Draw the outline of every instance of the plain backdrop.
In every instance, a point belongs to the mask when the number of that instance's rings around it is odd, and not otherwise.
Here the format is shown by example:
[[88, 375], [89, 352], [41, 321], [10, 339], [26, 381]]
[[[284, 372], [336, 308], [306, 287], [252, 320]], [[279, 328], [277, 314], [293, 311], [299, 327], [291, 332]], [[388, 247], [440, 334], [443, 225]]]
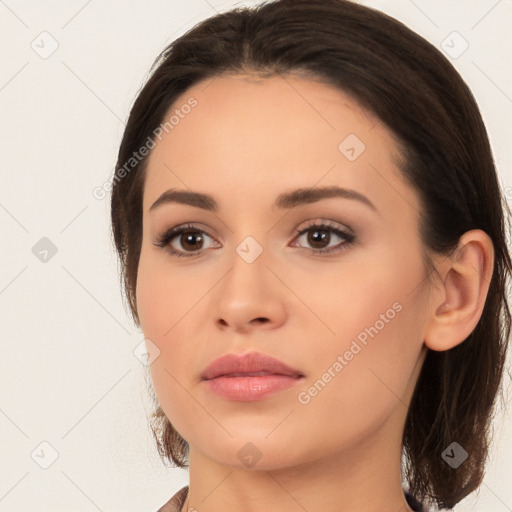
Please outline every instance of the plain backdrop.
[[[0, 310], [2, 328], [0, 366], [0, 512], [37, 512], [154, 511], [189, 480], [187, 470], [167, 469], [159, 459], [146, 420], [149, 408], [144, 367], [133, 352], [144, 338], [131, 321], [121, 301], [116, 258], [109, 237], [109, 202], [93, 197], [93, 190], [110, 178], [127, 115], [156, 55], [170, 42], [203, 19], [237, 5], [254, 5], [258, 3], [211, 0], [72, 0], [66, 1], [0, 0], [0, 161], [0, 227], [1, 231]], [[396, 17], [445, 52], [470, 86], [485, 118], [503, 187], [512, 202], [511, 146], [512, 76], [510, 65], [512, 4], [510, 0], [374, 0], [364, 2]], [[495, 421], [496, 435], [486, 478], [479, 492], [461, 502], [455, 511], [512, 512], [512, 423], [509, 414], [501, 413]]]

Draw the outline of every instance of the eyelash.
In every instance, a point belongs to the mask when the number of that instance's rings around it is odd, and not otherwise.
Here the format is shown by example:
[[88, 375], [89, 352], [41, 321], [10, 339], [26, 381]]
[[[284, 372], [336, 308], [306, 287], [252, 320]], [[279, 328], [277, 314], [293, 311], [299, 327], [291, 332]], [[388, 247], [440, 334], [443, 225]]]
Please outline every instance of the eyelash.
[[[329, 231], [344, 239], [345, 241], [330, 249], [309, 249], [312, 254], [327, 254], [341, 252], [356, 242], [356, 236], [342, 230], [338, 227], [327, 222], [322, 222], [312, 224], [303, 229], [296, 229], [297, 234], [296, 238], [310, 231]], [[191, 224], [178, 227], [171, 228], [158, 238], [154, 245], [162, 248], [166, 248], [173, 256], [182, 257], [193, 257], [199, 255], [204, 249], [187, 253], [182, 251], [178, 251], [170, 246], [170, 242], [177, 236], [186, 233], [197, 233], [206, 234], [208, 237], [213, 238], [206, 232]]]

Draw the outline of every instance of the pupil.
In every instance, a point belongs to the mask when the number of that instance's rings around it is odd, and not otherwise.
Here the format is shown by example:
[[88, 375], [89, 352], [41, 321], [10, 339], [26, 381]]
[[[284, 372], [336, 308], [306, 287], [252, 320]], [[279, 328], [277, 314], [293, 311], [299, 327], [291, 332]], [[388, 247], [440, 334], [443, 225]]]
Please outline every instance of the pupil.
[[[192, 246], [192, 249], [197, 248], [194, 246], [198, 245], [197, 239], [198, 239], [200, 244], [201, 240], [201, 236], [196, 234], [196, 232], [192, 233], [188, 233], [184, 235], [186, 242], [184, 246], [186, 249], [190, 241], [190, 245]], [[194, 243], [194, 239], [196, 239], [196, 243]]]
[[[325, 230], [317, 230], [313, 232], [309, 232], [311, 233], [311, 238], [307, 241], [313, 246], [318, 243], [326, 242], [326, 240], [328, 244], [329, 240], [329, 236], [327, 231]], [[319, 238], [317, 235], [320, 234]]]

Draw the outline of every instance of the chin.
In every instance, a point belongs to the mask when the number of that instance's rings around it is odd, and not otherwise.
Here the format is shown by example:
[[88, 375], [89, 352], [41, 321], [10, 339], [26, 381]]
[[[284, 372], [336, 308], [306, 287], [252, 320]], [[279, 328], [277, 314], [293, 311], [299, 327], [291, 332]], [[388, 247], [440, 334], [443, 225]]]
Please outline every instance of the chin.
[[275, 470], [296, 465], [306, 461], [300, 459], [296, 451], [296, 447], [304, 443], [295, 442], [289, 437], [285, 439], [276, 435], [274, 439], [267, 438], [269, 431], [255, 433], [251, 428], [246, 435], [240, 432], [232, 432], [234, 438], [225, 439], [221, 442], [211, 439], [211, 443], [203, 452], [211, 459], [223, 465], [245, 470], [256, 471], [260, 470], [264, 471]]

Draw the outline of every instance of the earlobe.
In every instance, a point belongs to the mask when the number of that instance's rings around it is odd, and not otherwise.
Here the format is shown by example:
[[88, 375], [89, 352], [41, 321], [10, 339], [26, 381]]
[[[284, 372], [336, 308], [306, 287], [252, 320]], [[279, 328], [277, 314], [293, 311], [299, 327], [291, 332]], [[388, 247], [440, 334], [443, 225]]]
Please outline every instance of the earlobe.
[[494, 265], [494, 249], [491, 238], [483, 231], [474, 229], [465, 233], [460, 238], [458, 247], [453, 256], [443, 268], [444, 280], [443, 285], [436, 293], [436, 301], [432, 303], [432, 308], [428, 313], [430, 317], [424, 339], [425, 345], [432, 350], [437, 351], [449, 350], [464, 341], [474, 330], [480, 319], [488, 293]]

